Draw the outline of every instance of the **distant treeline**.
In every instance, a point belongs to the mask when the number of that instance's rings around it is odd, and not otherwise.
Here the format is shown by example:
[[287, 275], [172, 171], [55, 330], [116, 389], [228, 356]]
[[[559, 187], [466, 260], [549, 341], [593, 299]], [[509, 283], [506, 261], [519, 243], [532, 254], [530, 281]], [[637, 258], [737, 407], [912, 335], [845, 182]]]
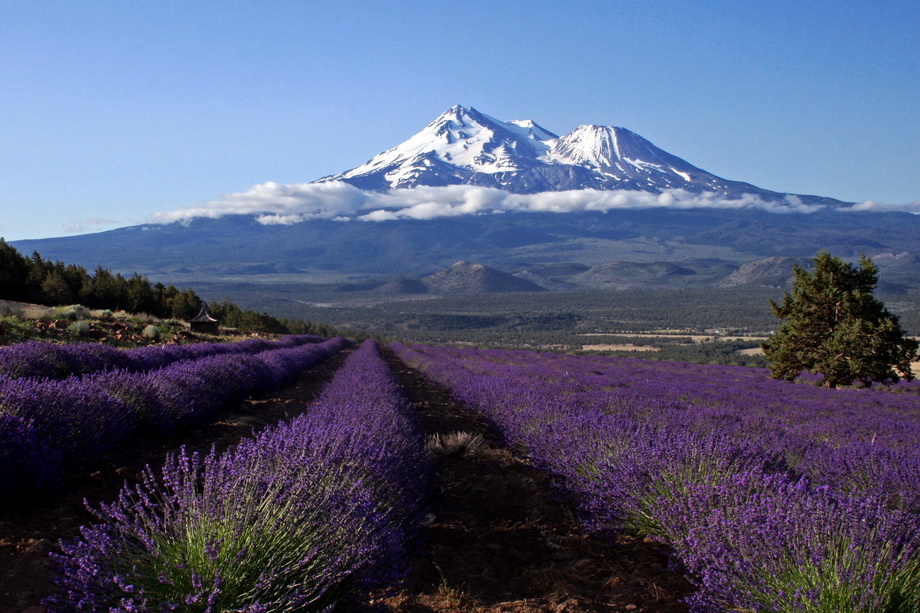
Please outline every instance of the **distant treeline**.
[[[132, 313], [143, 313], [165, 319], [171, 318], [187, 320], [196, 317], [204, 301], [191, 289], [180, 290], [174, 286], [151, 282], [146, 277], [137, 274], [127, 277], [98, 266], [92, 274], [82, 266], [44, 259], [36, 252], [27, 258], [0, 237], [0, 299], [54, 306], [80, 304], [92, 309], [121, 310]], [[328, 337], [338, 335], [339, 331], [332, 327], [305, 321], [274, 317], [267, 314], [243, 309], [226, 298], [208, 303], [208, 311], [225, 326], [245, 331], [291, 334], [315, 334]]]

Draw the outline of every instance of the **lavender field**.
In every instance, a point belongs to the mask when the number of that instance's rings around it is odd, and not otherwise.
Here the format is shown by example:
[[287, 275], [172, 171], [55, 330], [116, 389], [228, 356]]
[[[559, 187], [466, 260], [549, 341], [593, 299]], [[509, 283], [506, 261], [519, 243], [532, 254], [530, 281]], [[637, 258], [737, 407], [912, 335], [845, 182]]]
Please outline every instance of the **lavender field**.
[[[572, 504], [586, 537], [612, 542], [630, 535], [660, 544], [670, 568], [652, 572], [683, 574], [695, 588], [688, 596], [620, 609], [612, 605], [619, 583], [608, 580], [593, 601], [564, 610], [592, 610], [797, 611], [920, 611], [920, 385], [905, 382], [889, 389], [831, 389], [774, 380], [762, 369], [513, 351], [396, 344], [389, 347], [404, 363], [447, 389], [461, 411], [488, 424], [495, 445], [506, 444], [520, 461], [549, 475], [561, 504]], [[452, 520], [432, 518], [432, 490], [458, 492], [441, 474], [465, 470], [429, 449], [419, 419], [420, 387], [411, 405], [376, 344], [368, 340], [349, 356], [303, 413], [212, 453], [178, 449], [139, 473], [116, 497], [90, 504], [92, 519], [53, 548], [55, 594], [43, 602], [48, 611], [329, 611], [367, 608], [412, 611], [383, 597], [405, 588], [432, 521], [442, 534]], [[26, 494], [39, 504], [76, 468], [102, 462], [136, 435], [169, 437], [174, 430], [197, 427], [246, 394], [277, 388], [348, 346], [342, 338], [288, 337], [278, 340], [121, 350], [29, 343], [0, 349], [0, 490], [7, 508]], [[442, 573], [441, 605], [427, 610], [483, 611], [475, 599], [452, 601]], [[548, 610], [550, 600], [516, 600], [506, 594], [496, 610]], [[527, 555], [547, 556], [546, 569], [561, 565], [543, 536]], [[572, 572], [584, 574], [593, 561], [575, 558]], [[499, 515], [496, 530], [511, 529]]]
[[451, 388], [461, 402], [485, 415], [514, 449], [557, 477], [562, 489], [577, 500], [583, 521], [598, 531], [636, 530], [665, 544], [698, 589], [688, 602], [695, 611], [916, 611], [920, 606], [920, 396], [916, 385], [902, 385], [891, 391], [832, 390], [772, 380], [764, 370], [607, 358], [578, 357], [527, 352], [396, 345], [400, 357]]

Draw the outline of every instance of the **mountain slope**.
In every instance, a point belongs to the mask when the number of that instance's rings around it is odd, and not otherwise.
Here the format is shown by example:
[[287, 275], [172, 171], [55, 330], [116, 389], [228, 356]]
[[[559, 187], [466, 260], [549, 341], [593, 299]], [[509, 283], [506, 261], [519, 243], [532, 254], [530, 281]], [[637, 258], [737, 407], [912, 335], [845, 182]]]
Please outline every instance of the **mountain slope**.
[[787, 200], [791, 196], [805, 204], [839, 205], [846, 204], [830, 198], [785, 194], [762, 189], [750, 184], [721, 178], [661, 149], [642, 137], [624, 128], [583, 124], [567, 135], [557, 136], [531, 120], [501, 121], [470, 107], [454, 106], [406, 141], [375, 156], [365, 164], [345, 172], [321, 178], [317, 182], [341, 181], [366, 190], [378, 191], [425, 186], [474, 185], [492, 187], [520, 194], [583, 189], [626, 190], [660, 193], [664, 190], [684, 190], [691, 193], [715, 193], [732, 200], [755, 196], [770, 202]]
[[811, 268], [811, 262], [804, 258], [776, 257], [769, 257], [745, 263], [718, 284], [722, 287], [734, 287], [742, 285], [754, 284], [766, 287], [789, 287], [793, 278], [793, 263], [806, 268]]

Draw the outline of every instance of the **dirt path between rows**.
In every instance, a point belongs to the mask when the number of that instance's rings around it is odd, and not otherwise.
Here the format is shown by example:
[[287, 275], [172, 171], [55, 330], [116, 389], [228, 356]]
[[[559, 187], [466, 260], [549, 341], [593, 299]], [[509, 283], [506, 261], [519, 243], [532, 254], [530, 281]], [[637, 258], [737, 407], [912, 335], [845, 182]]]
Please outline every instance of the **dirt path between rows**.
[[162, 465], [165, 455], [185, 445], [189, 452], [208, 453], [212, 445], [222, 451], [253, 432], [300, 414], [309, 406], [332, 375], [341, 365], [350, 350], [344, 350], [304, 372], [295, 382], [275, 391], [253, 396], [228, 409], [214, 423], [179, 433], [169, 439], [144, 440], [136, 438], [90, 472], [65, 475], [65, 492], [52, 503], [24, 500], [10, 509], [0, 510], [0, 613], [42, 613], [41, 601], [56, 591], [51, 579], [54, 570], [48, 554], [57, 549], [58, 539], [70, 539], [79, 536], [79, 526], [94, 521], [83, 505], [84, 497], [93, 505], [114, 500], [125, 481], [136, 481], [147, 464], [156, 469]]
[[436, 384], [386, 351], [386, 356], [410, 402], [415, 406], [428, 436], [460, 431], [484, 436], [485, 449], [474, 456], [438, 455], [429, 525], [424, 530], [424, 545], [412, 560], [413, 570], [402, 591], [380, 603], [390, 610], [403, 613], [442, 612], [664, 612], [687, 611], [679, 601], [690, 594], [692, 587], [684, 577], [667, 569], [667, 561], [656, 545], [624, 535], [612, 541], [581, 531], [572, 506], [560, 501], [548, 475], [515, 458], [482, 419], [458, 407], [448, 390]]

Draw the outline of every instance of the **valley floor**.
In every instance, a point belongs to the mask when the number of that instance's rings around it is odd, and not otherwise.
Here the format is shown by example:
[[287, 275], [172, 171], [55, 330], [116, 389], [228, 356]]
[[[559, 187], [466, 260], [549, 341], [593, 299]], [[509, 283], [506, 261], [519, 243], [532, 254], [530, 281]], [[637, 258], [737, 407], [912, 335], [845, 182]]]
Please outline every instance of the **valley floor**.
[[[439, 611], [465, 612], [608, 611], [686, 611], [678, 600], [690, 594], [691, 586], [680, 574], [670, 571], [659, 546], [624, 535], [610, 541], [581, 531], [572, 506], [558, 499], [548, 476], [515, 457], [483, 422], [457, 406], [446, 391], [387, 353], [388, 360], [429, 435], [460, 431], [483, 435], [486, 445], [476, 454], [439, 455], [428, 524], [413, 559], [411, 575], [395, 593], [382, 594], [369, 608], [409, 613]], [[188, 433], [170, 443], [140, 441], [119, 458], [89, 474], [68, 475], [68, 493], [52, 504], [28, 500], [0, 514], [0, 613], [41, 613], [40, 601], [54, 591], [48, 554], [56, 549], [57, 539], [76, 537], [80, 525], [92, 521], [82, 502], [85, 497], [92, 504], [113, 500], [125, 479], [135, 479], [146, 464], [158, 467], [166, 453], [183, 444], [191, 451], [207, 452], [213, 444], [222, 450], [255, 430], [303, 412], [345, 357], [341, 354], [304, 373], [297, 384], [267, 396], [245, 401], [216, 423]]]

